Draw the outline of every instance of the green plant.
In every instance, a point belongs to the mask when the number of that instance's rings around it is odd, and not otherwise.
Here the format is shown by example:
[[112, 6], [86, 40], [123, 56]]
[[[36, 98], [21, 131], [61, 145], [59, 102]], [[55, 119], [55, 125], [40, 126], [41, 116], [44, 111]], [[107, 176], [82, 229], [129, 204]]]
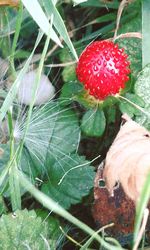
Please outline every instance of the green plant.
[[[106, 233], [110, 225], [106, 225], [97, 231], [96, 225], [90, 217], [93, 200], [93, 191], [95, 175], [98, 164], [105, 158], [107, 151], [119, 129], [122, 113], [126, 113], [137, 122], [149, 129], [150, 125], [149, 113], [150, 91], [149, 82], [150, 62], [148, 54], [149, 48], [148, 38], [149, 30], [148, 18], [149, 12], [149, 0], [121, 1], [74, 0], [56, 1], [36, 0], [32, 1], [22, 0], [16, 9], [9, 6], [1, 7], [0, 53], [5, 71], [0, 69], [0, 211], [1, 215], [0, 222], [0, 248], [5, 249], [16, 247], [23, 249], [22, 242], [26, 244], [27, 249], [65, 249], [65, 247], [84, 249], [98, 249], [102, 247], [112, 250], [122, 249], [131, 244], [135, 246], [137, 236], [141, 239], [139, 233], [144, 210], [149, 199], [149, 179], [146, 183], [137, 210], [135, 224], [134, 239], [123, 244], [123, 240], [108, 237]], [[111, 38], [124, 49], [129, 58], [130, 63], [130, 80], [126, 82], [125, 89], [123, 84], [127, 79], [123, 80], [115, 92], [111, 90], [111, 94], [119, 94], [108, 96], [108, 89], [104, 95], [98, 95], [105, 101], [101, 102], [93, 97], [84, 89], [83, 84], [79, 83], [76, 74], [76, 69], [79, 55], [93, 44], [100, 44], [105, 42], [93, 42], [93, 40], [106, 40]], [[49, 95], [51, 99], [45, 102], [38, 102], [38, 92], [41, 86], [41, 78], [46, 75], [53, 92]], [[34, 78], [30, 89], [26, 93], [30, 93], [29, 103], [25, 103], [22, 98], [18, 99], [20, 87], [26, 88], [28, 82], [26, 76], [34, 73]], [[112, 42], [106, 42], [114, 48]], [[125, 78], [129, 70], [125, 69]], [[42, 89], [42, 94], [48, 90]], [[141, 31], [143, 35], [143, 40], [141, 40]], [[26, 84], [21, 85], [25, 79]], [[118, 93], [121, 86], [122, 92]], [[8, 228], [10, 233], [5, 233]], [[26, 92], [22, 91], [22, 96]]]

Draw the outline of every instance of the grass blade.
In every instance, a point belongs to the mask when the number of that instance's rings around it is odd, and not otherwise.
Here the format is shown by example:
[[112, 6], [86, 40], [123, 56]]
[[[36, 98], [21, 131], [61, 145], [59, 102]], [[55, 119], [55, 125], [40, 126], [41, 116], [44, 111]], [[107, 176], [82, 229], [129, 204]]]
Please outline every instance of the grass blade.
[[49, 18], [53, 13], [54, 18], [53, 22], [55, 27], [59, 33], [61, 37], [62, 37], [69, 48], [71, 52], [77, 61], [78, 61], [78, 57], [74, 47], [71, 41], [66, 28], [62, 19], [58, 11], [57, 10], [57, 9], [53, 3], [53, 1], [52, 0], [46, 1], [48, 0], [43, 0], [43, 5], [44, 3], [45, 10], [48, 14]]
[[142, 44], [142, 64], [143, 68], [146, 64], [150, 63], [150, 56], [148, 52], [150, 51], [150, 27], [149, 23], [150, 17], [150, 1], [148, 0], [143, 0], [142, 3], [142, 37], [143, 35]]
[[10, 192], [11, 202], [12, 210], [15, 211], [18, 209], [21, 209], [21, 198], [20, 185], [17, 174], [18, 173], [17, 170], [17, 166], [15, 165], [13, 166], [11, 166], [9, 173], [9, 184]]
[[44, 34], [39, 33], [38, 37], [32, 52], [30, 56], [26, 62], [24, 66], [20, 72], [19, 73], [15, 81], [7, 95], [7, 97], [6, 97], [0, 110], [0, 121], [1, 123], [4, 117], [5, 117], [6, 113], [12, 104], [16, 96], [19, 86], [21, 80], [23, 76], [26, 72], [29, 66], [33, 55], [35, 50], [37, 47], [43, 35]]
[[[22, 2], [32, 17], [41, 29], [47, 36], [48, 34], [50, 25], [48, 20], [40, 5], [37, 0], [32, 1], [28, 0], [22, 0]], [[53, 29], [52, 30], [51, 35], [51, 39], [61, 47], [63, 47], [57, 35]]]
[[148, 175], [143, 188], [140, 199], [137, 205], [136, 212], [135, 224], [134, 235], [134, 242], [136, 242], [136, 241], [140, 228], [143, 217], [144, 211], [147, 206], [150, 196], [150, 174]]

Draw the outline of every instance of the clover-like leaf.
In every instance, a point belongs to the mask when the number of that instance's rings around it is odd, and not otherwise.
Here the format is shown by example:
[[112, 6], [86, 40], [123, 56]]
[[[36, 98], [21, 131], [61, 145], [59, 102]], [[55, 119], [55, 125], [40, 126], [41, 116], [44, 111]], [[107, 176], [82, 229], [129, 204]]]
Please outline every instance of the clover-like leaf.
[[[116, 41], [120, 46], [124, 48], [129, 57], [128, 57], [131, 64], [130, 66], [132, 71], [132, 76], [133, 74], [136, 79], [137, 73], [139, 73], [142, 68], [142, 44], [141, 39], [137, 38], [128, 37], [126, 38], [121, 38]], [[119, 33], [137, 32], [140, 32], [141, 30], [141, 16], [140, 7], [138, 3], [137, 4], [137, 10], [135, 4], [134, 9], [136, 9], [137, 15], [129, 21], [124, 25], [123, 25], [121, 29], [119, 29]]]
[[29, 128], [25, 138], [25, 146], [30, 154], [32, 159], [36, 165], [36, 169], [43, 171], [47, 171], [48, 166], [54, 161], [57, 160], [65, 155], [76, 151], [78, 146], [80, 134], [79, 124], [78, 123], [78, 119], [75, 113], [69, 106], [65, 107], [60, 106], [58, 102], [52, 102], [42, 107], [38, 108], [34, 110], [29, 124]]
[[149, 64], [144, 67], [144, 68], [139, 74], [136, 81], [135, 86], [135, 93], [143, 99], [145, 103], [145, 107], [148, 107], [150, 104], [150, 64]]
[[132, 106], [132, 104], [125, 100], [121, 100], [119, 107], [121, 111], [124, 114], [125, 113], [129, 115], [130, 117], [141, 115], [141, 111], [139, 111], [139, 109], [134, 106], [135, 103], [137, 106], [144, 107], [145, 103], [144, 102], [138, 95], [130, 93], [127, 93], [125, 97], [131, 102], [134, 104]]
[[82, 119], [81, 128], [84, 133], [89, 136], [94, 136], [98, 137], [102, 135], [103, 134], [105, 130], [106, 122], [105, 116], [103, 111], [99, 109], [93, 110], [95, 109], [89, 109], [84, 115]]
[[41, 218], [36, 215], [35, 211], [30, 211], [24, 210], [20, 211], [18, 210], [13, 214], [3, 215], [0, 219], [0, 249], [19, 249], [17, 250], [31, 249], [38, 250], [42, 249], [48, 250], [47, 246], [49, 246], [49, 236], [50, 238], [49, 232], [48, 225], [45, 221], [44, 223]]
[[94, 176], [95, 176], [94, 169], [90, 164], [83, 156], [79, 156], [76, 154], [70, 154], [72, 155], [67, 155], [58, 162], [56, 161], [54, 165], [51, 166], [51, 173], [47, 182], [48, 183], [43, 184], [42, 189], [42, 191], [48, 195], [56, 201], [61, 205], [67, 209], [69, 208], [71, 204], [76, 204], [80, 202], [83, 196], [84, 196], [88, 195], [90, 190], [93, 186]]
[[72, 102], [73, 101], [77, 101], [78, 99], [78, 95], [83, 92], [83, 85], [76, 81], [70, 81], [66, 83], [65, 83], [62, 88], [60, 97], [61, 103], [61, 104], [66, 105]]

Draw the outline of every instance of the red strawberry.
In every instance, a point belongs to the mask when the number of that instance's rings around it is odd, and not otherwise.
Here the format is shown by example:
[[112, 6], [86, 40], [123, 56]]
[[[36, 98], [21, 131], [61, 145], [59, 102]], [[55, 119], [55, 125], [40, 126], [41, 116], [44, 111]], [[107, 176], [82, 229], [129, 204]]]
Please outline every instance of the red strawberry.
[[103, 40], [105, 41], [96, 41], [87, 46], [80, 56], [76, 70], [76, 73], [79, 80], [81, 82], [84, 84], [85, 89], [89, 91], [89, 94], [100, 100], [104, 100], [107, 96], [114, 95], [120, 92], [121, 89], [125, 88], [125, 84], [129, 79], [128, 74], [130, 73], [130, 69], [128, 67], [130, 63], [127, 59], [128, 56], [125, 54], [123, 49], [119, 49], [117, 44], [112, 43], [114, 42]]

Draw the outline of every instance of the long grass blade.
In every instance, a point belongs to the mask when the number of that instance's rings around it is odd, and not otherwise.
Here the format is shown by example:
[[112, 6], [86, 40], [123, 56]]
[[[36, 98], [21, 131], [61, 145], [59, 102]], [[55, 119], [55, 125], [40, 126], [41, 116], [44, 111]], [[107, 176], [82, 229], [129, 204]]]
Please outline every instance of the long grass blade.
[[19, 73], [15, 81], [7, 95], [7, 97], [6, 97], [0, 110], [0, 121], [1, 123], [4, 117], [5, 117], [6, 113], [12, 104], [16, 96], [19, 86], [20, 83], [23, 76], [26, 72], [29, 66], [35, 50], [37, 47], [39, 43], [40, 42], [43, 35], [44, 34], [39, 33], [39, 34], [36, 41], [35, 46], [33, 49], [33, 50], [30, 56], [26, 62], [24, 66], [20, 72]]
[[150, 49], [150, 27], [148, 19], [149, 21], [150, 19], [150, 1], [148, 0], [143, 0], [142, 3], [142, 37], [143, 35], [142, 44], [142, 64], [143, 68], [146, 64], [150, 63], [150, 55], [149, 53]]
[[[32, 1], [28, 0], [22, 0], [22, 2], [32, 17], [41, 29], [47, 36], [49, 32], [49, 29], [50, 25], [48, 19], [42, 9], [38, 1], [36, 0]], [[63, 47], [57, 35], [53, 29], [52, 30], [51, 35], [51, 39], [61, 47]]]
[[53, 14], [54, 18], [53, 22], [55, 27], [59, 33], [62, 38], [63, 38], [70, 50], [73, 55], [78, 62], [78, 57], [74, 47], [71, 41], [67, 31], [66, 26], [65, 26], [63, 21], [57, 9], [53, 3], [53, 1], [52, 0], [46, 1], [48, 0], [43, 0], [43, 3], [45, 7], [45, 11], [47, 12], [49, 17]]

